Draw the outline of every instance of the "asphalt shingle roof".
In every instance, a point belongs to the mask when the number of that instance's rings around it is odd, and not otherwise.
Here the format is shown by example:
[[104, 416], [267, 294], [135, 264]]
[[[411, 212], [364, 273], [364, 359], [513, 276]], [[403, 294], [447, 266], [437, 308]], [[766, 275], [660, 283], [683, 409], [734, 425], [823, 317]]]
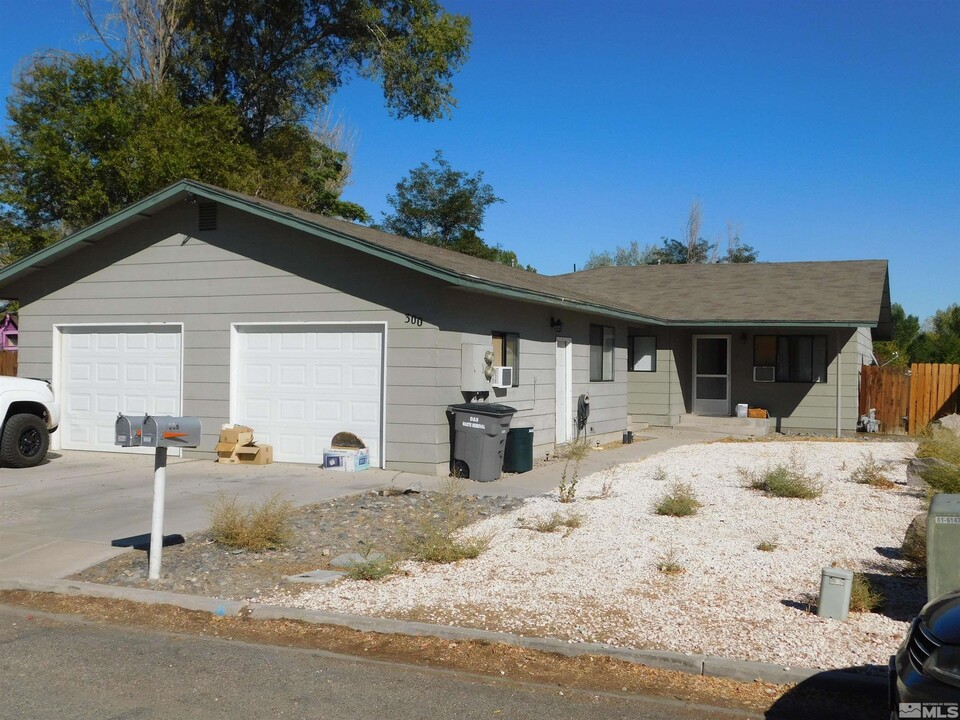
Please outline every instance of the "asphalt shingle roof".
[[889, 294], [886, 260], [818, 262], [643, 266], [597, 269], [556, 276], [542, 275], [465, 255], [353, 223], [308, 212], [190, 180], [183, 180], [0, 271], [0, 289], [29, 273], [36, 272], [131, 223], [142, 220], [158, 210], [193, 194], [227, 204], [295, 227], [475, 289], [617, 317], [640, 323], [647, 321], [660, 324], [832, 324], [850, 326], [880, 326], [881, 336], [889, 332]]

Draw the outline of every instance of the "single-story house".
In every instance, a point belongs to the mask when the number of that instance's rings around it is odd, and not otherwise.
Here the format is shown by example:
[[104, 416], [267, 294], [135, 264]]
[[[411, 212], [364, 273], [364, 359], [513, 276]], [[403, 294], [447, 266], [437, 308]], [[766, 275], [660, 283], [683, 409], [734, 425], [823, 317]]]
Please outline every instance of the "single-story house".
[[0, 271], [0, 296], [20, 301], [19, 374], [51, 379], [62, 406], [61, 428], [53, 437], [53, 448], [115, 452], [113, 429], [117, 412], [200, 416], [203, 422], [202, 453], [212, 453], [222, 423], [253, 426], [258, 440], [273, 444], [276, 461], [318, 463], [335, 432], [351, 431], [366, 441], [373, 466], [431, 474], [448, 472], [451, 449], [447, 405], [472, 400], [505, 403], [518, 409], [513, 425], [533, 426], [537, 454], [575, 438], [578, 398], [588, 395], [590, 412], [583, 431], [591, 441], [617, 439], [632, 421], [673, 425], [692, 415], [730, 416], [738, 402], [767, 408], [783, 431], [853, 432], [856, 423], [858, 374], [875, 338], [889, 333], [889, 294], [886, 261], [609, 268], [551, 277], [512, 268], [185, 179]]

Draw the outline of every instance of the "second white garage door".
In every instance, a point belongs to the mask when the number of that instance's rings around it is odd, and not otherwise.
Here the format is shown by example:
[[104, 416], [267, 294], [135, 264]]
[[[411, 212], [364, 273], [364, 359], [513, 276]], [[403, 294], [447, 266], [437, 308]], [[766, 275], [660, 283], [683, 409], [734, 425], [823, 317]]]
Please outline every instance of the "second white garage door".
[[233, 386], [231, 401], [231, 421], [253, 427], [257, 440], [274, 446], [274, 460], [282, 462], [321, 463], [323, 451], [337, 432], [353, 432], [369, 447], [371, 467], [379, 467], [381, 454], [384, 358], [383, 325], [238, 325], [234, 327]]

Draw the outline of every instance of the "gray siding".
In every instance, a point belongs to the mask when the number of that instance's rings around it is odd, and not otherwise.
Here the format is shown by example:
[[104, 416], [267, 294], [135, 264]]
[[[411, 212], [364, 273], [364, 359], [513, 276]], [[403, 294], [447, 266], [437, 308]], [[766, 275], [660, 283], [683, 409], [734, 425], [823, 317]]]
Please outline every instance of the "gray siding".
[[[534, 426], [536, 453], [552, 451], [555, 438], [555, 334], [549, 323], [557, 309], [466, 292], [392, 264], [220, 205], [217, 231], [196, 232], [196, 206], [180, 202], [12, 285], [9, 293], [20, 300], [20, 373], [25, 376], [52, 377], [53, 325], [178, 322], [184, 325], [183, 413], [202, 417], [205, 431], [200, 452], [210, 453], [217, 440], [217, 428], [229, 419], [230, 323], [321, 322], [367, 321], [387, 323], [386, 361], [385, 462], [390, 469], [431, 474], [447, 473], [450, 450], [446, 405], [465, 401], [460, 389], [461, 342], [490, 342], [491, 331], [520, 333], [520, 387], [492, 393], [487, 399], [516, 406], [516, 424]], [[591, 440], [618, 437], [626, 425], [626, 327], [616, 323], [615, 382], [589, 383], [589, 315], [560, 312], [565, 326], [562, 335], [573, 339], [573, 408], [580, 393], [590, 394], [592, 402], [587, 432]], [[405, 322], [406, 314], [422, 317], [422, 327]]]
[[[184, 326], [183, 413], [202, 417], [206, 431], [200, 450], [210, 452], [217, 441], [216, 428], [229, 418], [230, 327], [233, 322], [307, 322], [374, 321], [387, 323], [386, 461], [389, 468], [434, 473], [447, 462], [438, 439], [446, 433], [445, 419], [437, 410], [438, 384], [459, 376], [459, 345], [455, 352], [428, 318], [430, 309], [436, 307], [442, 284], [420, 276], [413, 282], [410, 271], [221, 207], [218, 231], [186, 234], [181, 231], [195, 227], [195, 209], [184, 203], [122, 231], [36, 277], [29, 277], [12, 290], [22, 300], [21, 322], [25, 336], [20, 356], [20, 374], [45, 377], [52, 376], [52, 328], [54, 324], [95, 323], [183, 322]], [[421, 328], [404, 322], [406, 312], [426, 318]]]
[[628, 412], [632, 422], [647, 423], [654, 425], [671, 426], [677, 423], [684, 412], [683, 393], [674, 354], [672, 330], [668, 328], [656, 327], [630, 327], [629, 336], [652, 336], [656, 338], [657, 349], [656, 356], [656, 372], [628, 372]]
[[[754, 328], [734, 328], [718, 332], [715, 328], [658, 329], [631, 327], [630, 333], [638, 335], [652, 334], [658, 336], [658, 367], [655, 373], [628, 373], [629, 411], [632, 420], [654, 424], [676, 424], [681, 414], [692, 411], [692, 344], [694, 335], [705, 334], [729, 335], [731, 339], [731, 413], [735, 404], [742, 403], [768, 410], [782, 432], [808, 432], [820, 434], [835, 434], [837, 423], [837, 384], [839, 371], [842, 432], [849, 433], [855, 430], [858, 412], [860, 368], [866, 355], [870, 336], [870, 329], [805, 329], [761, 330]], [[753, 381], [753, 338], [759, 334], [814, 334], [827, 336], [828, 369], [826, 383], [757, 383]], [[842, 348], [842, 355], [838, 356], [838, 347]]]

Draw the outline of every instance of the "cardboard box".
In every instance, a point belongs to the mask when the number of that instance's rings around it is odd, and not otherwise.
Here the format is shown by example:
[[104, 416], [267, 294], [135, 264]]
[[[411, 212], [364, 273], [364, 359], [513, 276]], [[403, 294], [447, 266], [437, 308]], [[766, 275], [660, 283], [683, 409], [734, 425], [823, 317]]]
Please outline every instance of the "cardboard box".
[[747, 411], [747, 417], [752, 418], [767, 418], [769, 417], [767, 409], [755, 408], [749, 408]]
[[331, 448], [325, 450], [323, 454], [323, 468], [329, 470], [352, 472], [360, 471], [369, 469], [369, 449], [343, 448]]
[[231, 428], [221, 429], [219, 441], [221, 444], [226, 443], [231, 443], [235, 445], [244, 446], [251, 444], [254, 438], [253, 433], [253, 429], [242, 425], [236, 425]]
[[272, 445], [262, 444], [264, 445], [250, 445], [238, 447], [235, 452], [235, 456], [239, 464], [265, 465], [273, 462]]

